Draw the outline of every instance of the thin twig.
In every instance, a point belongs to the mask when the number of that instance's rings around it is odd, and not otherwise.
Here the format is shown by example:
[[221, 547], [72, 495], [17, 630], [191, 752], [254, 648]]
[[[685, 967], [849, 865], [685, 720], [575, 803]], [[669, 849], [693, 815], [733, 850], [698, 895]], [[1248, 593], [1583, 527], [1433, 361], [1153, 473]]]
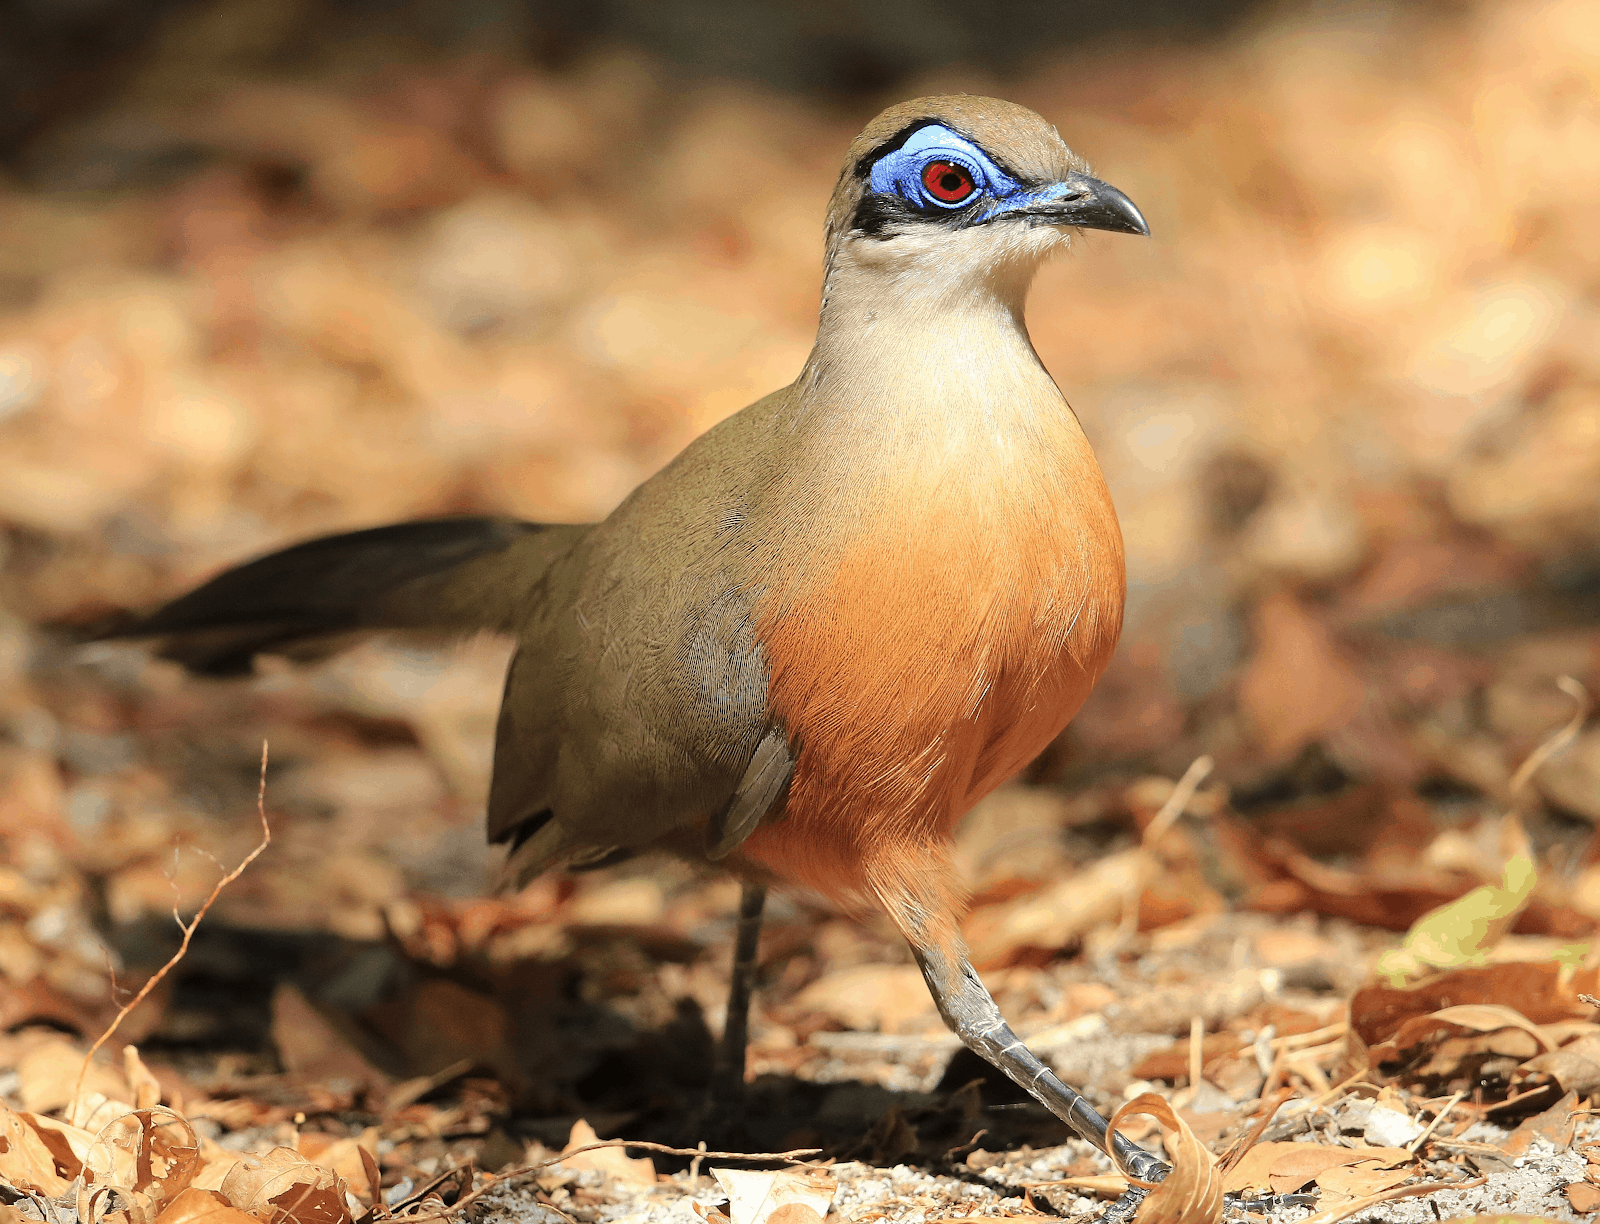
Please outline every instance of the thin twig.
[[1488, 1179], [1483, 1176], [1475, 1180], [1452, 1182], [1438, 1182], [1401, 1186], [1358, 1198], [1315, 1213], [1307, 1217], [1301, 1224], [1338, 1224], [1349, 1217], [1380, 1203], [1448, 1190], [1462, 1191], [1484, 1185]]
[[1439, 1127], [1455, 1106], [1466, 1094], [1458, 1090], [1438, 1112], [1426, 1128], [1406, 1147], [1413, 1154], [1417, 1153], [1435, 1129]]
[[122, 1006], [110, 1024], [84, 1055], [73, 1093], [74, 1102], [81, 1096], [85, 1079], [93, 1058], [117, 1031], [124, 1020], [151, 992], [186, 955], [196, 929], [222, 891], [239, 877], [270, 845], [271, 834], [264, 807], [264, 799], [268, 758], [268, 742], [263, 740], [257, 806], [262, 829], [262, 840], [234, 869], [219, 879], [190, 922], [184, 923], [179, 916], [178, 923], [183, 933], [179, 948], [172, 956], [139, 990], [130, 1001]]
[[[1141, 835], [1141, 847], [1153, 847], [1183, 813], [1201, 782], [1211, 773], [1215, 763], [1209, 755], [1202, 755], [1193, 761]], [[1139, 919], [1139, 907], [1142, 885], [1134, 884], [1122, 898], [1122, 910], [1117, 932], [1112, 945], [1112, 951], [1125, 945], [1137, 931]]]
[[1310, 1104], [1313, 1109], [1322, 1107], [1344, 1092], [1348, 1089], [1364, 1084], [1375, 1089], [1378, 1086], [1367, 1083], [1364, 1078], [1367, 1073], [1367, 1068], [1357, 1071], [1325, 1092], [1313, 1099]]
[[1555, 679], [1556, 686], [1574, 700], [1578, 707], [1566, 725], [1539, 745], [1524, 761], [1514, 774], [1508, 784], [1508, 792], [1513, 800], [1543, 764], [1567, 746], [1577, 736], [1590, 711], [1591, 702], [1587, 689], [1573, 677], [1564, 675]]
[[1218, 1167], [1221, 1174], [1226, 1175], [1260, 1139], [1282, 1106], [1295, 1095], [1291, 1088], [1283, 1088], [1274, 1098], [1263, 1097], [1263, 1106], [1260, 1118], [1247, 1134], [1231, 1146], [1218, 1161]]
[[[802, 1148], [779, 1153], [742, 1153], [706, 1151], [701, 1148], [685, 1149], [644, 1141], [612, 1140], [581, 1146], [544, 1161], [511, 1170], [459, 1199], [447, 1210], [459, 1211], [486, 1193], [491, 1189], [559, 1164], [573, 1156], [595, 1150], [614, 1148], [635, 1148], [670, 1155], [703, 1159], [732, 1160], [755, 1162], [782, 1161], [794, 1164], [805, 1163], [805, 1158], [820, 1154], [821, 1148]], [[429, 1215], [407, 1216], [408, 1224], [419, 1224], [423, 1221], [446, 1218], [447, 1212], [439, 1212]]]
[[1153, 845], [1183, 813], [1198, 787], [1211, 772], [1214, 767], [1214, 760], [1208, 755], [1202, 755], [1194, 760], [1176, 785], [1166, 801], [1147, 825], [1141, 839], [1144, 845]]
[[1203, 1072], [1203, 1047], [1205, 1032], [1204, 1016], [1197, 1014], [1190, 1019], [1189, 1075], [1191, 1088], [1198, 1089]]

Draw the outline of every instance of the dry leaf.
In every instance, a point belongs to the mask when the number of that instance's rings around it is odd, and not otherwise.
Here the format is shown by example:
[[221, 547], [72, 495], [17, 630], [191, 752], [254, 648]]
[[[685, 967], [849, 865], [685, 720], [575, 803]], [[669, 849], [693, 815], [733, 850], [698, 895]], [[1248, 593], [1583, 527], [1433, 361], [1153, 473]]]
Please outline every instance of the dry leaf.
[[65, 1106], [61, 1111], [66, 1121], [75, 1127], [95, 1133], [116, 1119], [133, 1112], [134, 1106], [129, 1102], [107, 1098], [102, 1092], [85, 1092]]
[[[1483, 1185], [1485, 1178], [1471, 1181], [1422, 1183], [1415, 1185], [1396, 1187], [1364, 1196], [1314, 1213], [1303, 1220], [1300, 1224], [1337, 1224], [1351, 1216], [1379, 1203], [1434, 1193], [1443, 1190], [1461, 1190]], [[1485, 1221], [1507, 1221], [1518, 1217], [1489, 1216], [1473, 1218]]]
[[[130, 1044], [123, 1049], [123, 1074], [128, 1083], [136, 1108], [146, 1109], [160, 1104], [162, 1093], [161, 1085], [142, 1060], [136, 1046]], [[181, 1110], [181, 1103], [175, 1102]]]
[[95, 1134], [64, 1122], [30, 1113], [18, 1115], [31, 1126], [50, 1150], [64, 1176], [74, 1178], [80, 1174], [96, 1138]]
[[1271, 1191], [1277, 1193], [1290, 1193], [1319, 1178], [1323, 1170], [1370, 1161], [1383, 1166], [1407, 1163], [1413, 1159], [1413, 1154], [1402, 1148], [1376, 1147], [1346, 1148], [1327, 1145], [1286, 1142], [1259, 1143], [1247, 1152], [1226, 1177], [1224, 1188], [1229, 1193]]
[[159, 1106], [148, 1109], [128, 1112], [103, 1125], [84, 1158], [85, 1171], [95, 1183], [133, 1191], [148, 1198], [152, 1207], [158, 1208], [186, 1189], [200, 1167], [199, 1142], [187, 1121], [172, 1111]]
[[51, 1149], [23, 1117], [0, 1102], [0, 1179], [14, 1186], [25, 1187], [53, 1198], [66, 1189], [70, 1179], [59, 1171], [57, 1161]]
[[1559, 1148], [1566, 1146], [1571, 1140], [1576, 1120], [1574, 1115], [1579, 1103], [1578, 1094], [1570, 1092], [1538, 1114], [1523, 1120], [1502, 1145], [1511, 1156], [1520, 1156], [1526, 1151], [1535, 1138], [1544, 1138]]
[[601, 1141], [586, 1120], [579, 1119], [571, 1129], [560, 1166], [569, 1169], [586, 1169], [597, 1170], [626, 1184], [646, 1186], [655, 1184], [656, 1178], [653, 1162], [649, 1157], [629, 1158], [622, 1147], [605, 1148], [579, 1153], [569, 1157], [564, 1154], [597, 1143]]
[[1052, 1188], [1056, 1187], [1109, 1200], [1115, 1200], [1127, 1191], [1129, 1183], [1127, 1178], [1117, 1174], [1097, 1174], [1066, 1178], [1047, 1185]]
[[[23, 1110], [37, 1114], [45, 1114], [62, 1108], [72, 1101], [84, 1063], [84, 1054], [66, 1039], [56, 1039], [35, 1047], [22, 1058], [17, 1068], [20, 1079], [19, 1097]], [[122, 1100], [132, 1095], [120, 1074], [99, 1062], [91, 1062], [83, 1075], [82, 1090], [83, 1094], [98, 1093], [109, 1099]]]
[[1211, 1224], [1222, 1219], [1223, 1181], [1214, 1156], [1195, 1137], [1185, 1122], [1177, 1116], [1168, 1102], [1154, 1093], [1144, 1093], [1121, 1106], [1110, 1119], [1109, 1130], [1113, 1135], [1130, 1116], [1146, 1116], [1154, 1119], [1160, 1127], [1172, 1170], [1164, 1181], [1155, 1186], [1140, 1204], [1135, 1218], [1138, 1224]]
[[1600, 1188], [1586, 1181], [1569, 1184], [1564, 1189], [1566, 1196], [1574, 1210], [1582, 1214], [1589, 1214], [1600, 1212]]
[[255, 1224], [255, 1218], [229, 1205], [218, 1193], [191, 1187], [177, 1195], [157, 1216], [154, 1224]]
[[1500, 1005], [1513, 1008], [1520, 1017], [1538, 1026], [1573, 1019], [1586, 1019], [1593, 1013], [1577, 999], [1578, 992], [1593, 990], [1595, 973], [1587, 970], [1563, 982], [1561, 966], [1555, 963], [1508, 962], [1448, 972], [1409, 987], [1367, 986], [1356, 991], [1349, 1004], [1351, 1046], [1373, 1048], [1391, 1039], [1408, 1020], [1468, 1004]]
[[340, 1224], [350, 1218], [342, 1180], [335, 1174], [307, 1161], [291, 1148], [279, 1147], [259, 1157], [247, 1157], [237, 1162], [224, 1178], [220, 1192], [227, 1201], [257, 1219], [272, 1224], [291, 1221], [295, 1224]]
[[1414, 923], [1399, 948], [1380, 956], [1375, 972], [1393, 987], [1402, 986], [1407, 979], [1432, 970], [1456, 968], [1481, 964], [1489, 951], [1508, 931], [1530, 900], [1538, 878], [1532, 851], [1519, 817], [1514, 811], [1502, 818], [1501, 845], [1504, 867], [1500, 884], [1485, 884], [1425, 914]]
[[[1363, 1162], [1356, 1165], [1342, 1165], [1323, 1170], [1316, 1178], [1317, 1185], [1325, 1196], [1337, 1195], [1352, 1198], [1367, 1196], [1385, 1191], [1402, 1183], [1415, 1174], [1415, 1169], [1382, 1169]], [[1332, 1205], [1333, 1199], [1325, 1199], [1325, 1205]]]
[[302, 1136], [299, 1148], [302, 1155], [316, 1163], [337, 1173], [357, 1197], [368, 1203], [372, 1203], [380, 1187], [369, 1175], [368, 1160], [363, 1158], [363, 1151], [370, 1157], [375, 1152], [379, 1134], [378, 1127], [369, 1127], [358, 1137], [335, 1139], [314, 1149], [306, 1142], [307, 1136]]
[[1579, 1098], [1590, 1098], [1600, 1095], [1600, 1036], [1591, 1036], [1542, 1054], [1525, 1062], [1518, 1072], [1519, 1079], [1531, 1072], [1545, 1073], [1553, 1077], [1563, 1090], [1576, 1093]]
[[728, 1212], [732, 1224], [819, 1224], [831, 1207], [836, 1187], [835, 1179], [823, 1169], [792, 1169], [761, 1171], [717, 1168], [712, 1172], [729, 1197]]
[[379, 1070], [292, 985], [280, 984], [272, 997], [272, 1036], [285, 1070], [309, 1080], [341, 1081], [353, 1088], [389, 1086], [389, 1077]]
[[191, 1182], [191, 1188], [219, 1192], [228, 1174], [238, 1163], [247, 1158], [248, 1154], [223, 1148], [210, 1140], [202, 1140], [202, 1163]]

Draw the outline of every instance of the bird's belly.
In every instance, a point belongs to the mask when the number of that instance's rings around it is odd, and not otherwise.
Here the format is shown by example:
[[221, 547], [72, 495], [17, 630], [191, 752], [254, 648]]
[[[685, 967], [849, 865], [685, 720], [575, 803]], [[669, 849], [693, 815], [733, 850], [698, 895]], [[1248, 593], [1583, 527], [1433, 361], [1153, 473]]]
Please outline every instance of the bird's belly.
[[1009, 539], [1000, 548], [974, 539], [886, 540], [847, 552], [830, 581], [794, 599], [760, 628], [771, 673], [771, 707], [801, 751], [783, 818], [757, 830], [746, 851], [781, 876], [846, 899], [871, 890], [870, 861], [892, 851], [941, 843], [964, 811], [1044, 748], [1080, 707], [1110, 655], [1120, 623], [1123, 585], [1120, 546], [1112, 518], [1109, 532]]

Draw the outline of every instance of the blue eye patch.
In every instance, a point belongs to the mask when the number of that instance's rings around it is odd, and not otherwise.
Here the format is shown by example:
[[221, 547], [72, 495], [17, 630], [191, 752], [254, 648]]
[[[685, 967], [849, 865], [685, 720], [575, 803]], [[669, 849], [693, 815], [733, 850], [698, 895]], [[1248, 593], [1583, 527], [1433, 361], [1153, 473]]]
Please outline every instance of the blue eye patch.
[[[1003, 198], [1022, 192], [1022, 185], [992, 162], [979, 147], [950, 129], [938, 124], [928, 124], [917, 130], [899, 147], [879, 158], [871, 167], [870, 188], [875, 194], [894, 194], [915, 205], [943, 209], [960, 208], [987, 194], [992, 198]], [[970, 176], [977, 190], [964, 200], [953, 202], [940, 199], [925, 186], [923, 179], [925, 169], [937, 161], [963, 168]]]
[[975, 143], [942, 124], [928, 123], [914, 130], [899, 146], [888, 151], [871, 164], [868, 185], [870, 194], [864, 198], [856, 219], [856, 228], [869, 234], [880, 235], [891, 223], [948, 217], [958, 225], [983, 223], [1019, 208], [1058, 197], [1068, 189], [1055, 183], [1032, 190], [998, 165]]

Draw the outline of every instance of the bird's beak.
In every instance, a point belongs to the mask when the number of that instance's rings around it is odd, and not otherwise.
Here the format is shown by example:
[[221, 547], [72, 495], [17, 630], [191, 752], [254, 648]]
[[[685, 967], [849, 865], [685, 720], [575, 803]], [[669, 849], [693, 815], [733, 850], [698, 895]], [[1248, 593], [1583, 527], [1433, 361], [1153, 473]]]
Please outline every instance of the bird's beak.
[[1037, 198], [1020, 211], [1030, 218], [1048, 224], [1135, 234], [1148, 236], [1150, 231], [1139, 209], [1124, 193], [1109, 184], [1085, 174], [1073, 172], [1052, 188], [1044, 198]]

